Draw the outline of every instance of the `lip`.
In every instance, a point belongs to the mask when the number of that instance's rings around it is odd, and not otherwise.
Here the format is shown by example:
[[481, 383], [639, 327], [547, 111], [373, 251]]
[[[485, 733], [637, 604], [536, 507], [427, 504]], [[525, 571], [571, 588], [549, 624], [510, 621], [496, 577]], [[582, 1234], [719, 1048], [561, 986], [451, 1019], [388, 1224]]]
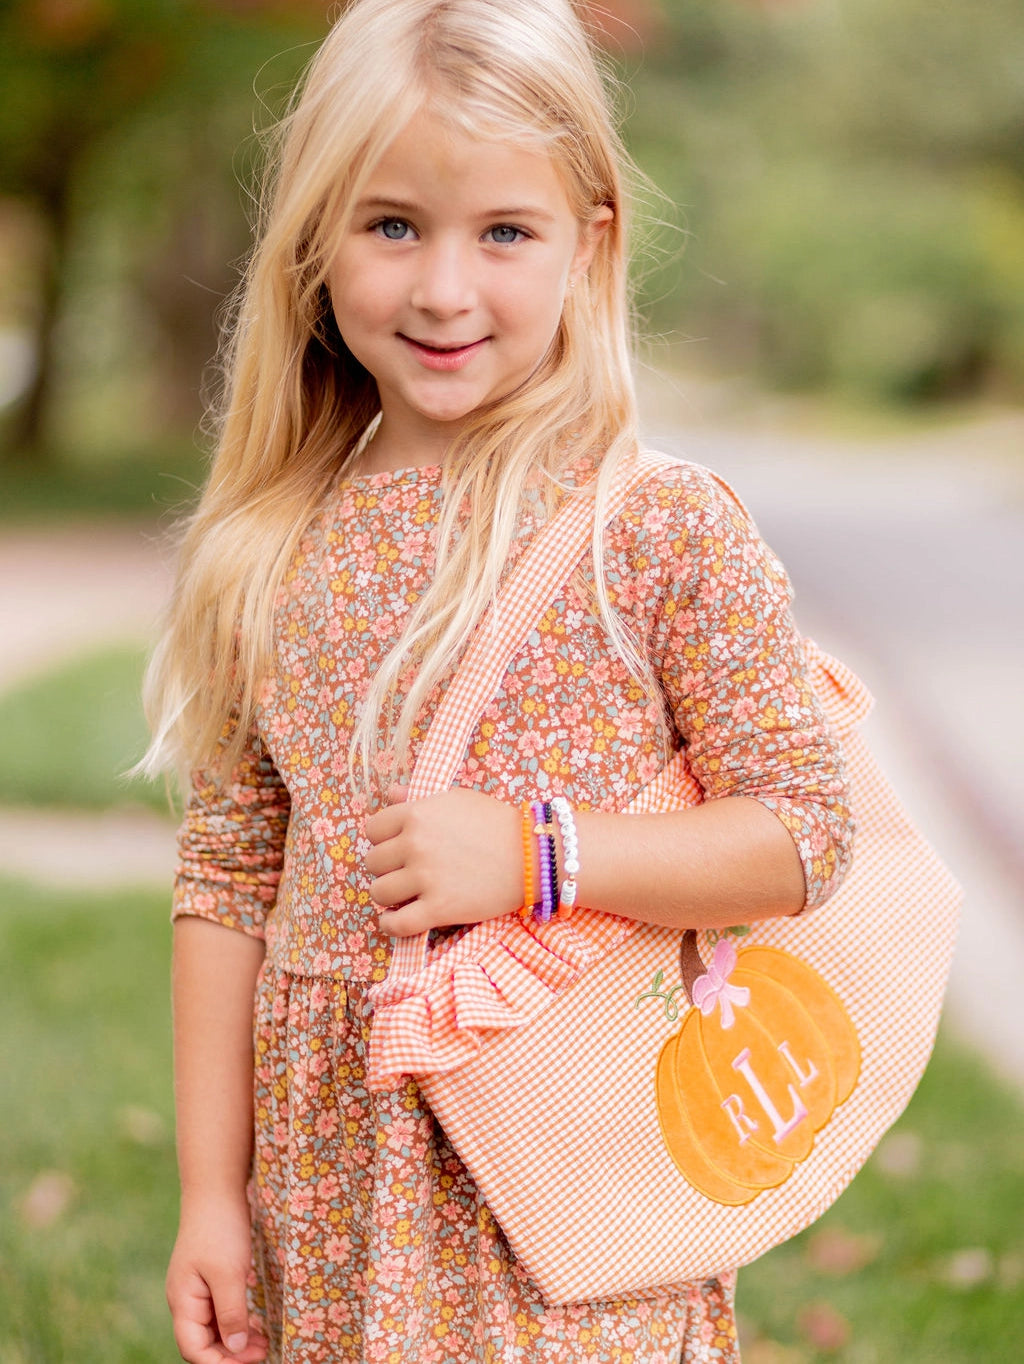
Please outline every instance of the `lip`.
[[453, 346], [449, 343], [435, 344], [415, 339], [400, 333], [400, 337], [420, 363], [426, 368], [444, 372], [452, 372], [462, 369], [481, 350], [489, 338], [485, 337], [466, 344]]

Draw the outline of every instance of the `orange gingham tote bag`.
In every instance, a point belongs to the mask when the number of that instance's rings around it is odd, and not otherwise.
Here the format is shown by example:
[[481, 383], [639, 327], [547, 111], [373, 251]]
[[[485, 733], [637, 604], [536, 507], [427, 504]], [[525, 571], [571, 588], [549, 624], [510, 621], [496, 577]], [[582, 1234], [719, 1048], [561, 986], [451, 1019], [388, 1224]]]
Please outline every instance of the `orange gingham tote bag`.
[[[842, 738], [858, 826], [853, 869], [829, 903], [805, 917], [766, 920], [722, 935], [674, 931], [587, 910], [541, 925], [508, 915], [429, 948], [426, 936], [396, 941], [388, 979], [375, 987], [368, 1076], [372, 1089], [390, 1089], [412, 1074], [503, 1229], [514, 1253], [550, 1303], [641, 1295], [747, 1263], [810, 1224], [838, 1197], [909, 1100], [931, 1052], [956, 931], [960, 890], [900, 805], [858, 730], [872, 699], [853, 673], [806, 641], [807, 669], [827, 716]], [[410, 785], [412, 799], [450, 787], [484, 708], [545, 607], [578, 564], [593, 533], [592, 501], [585, 495], [570, 499], [528, 548], [490, 617], [481, 624], [429, 730]], [[696, 805], [703, 795], [680, 754], [627, 807], [637, 813]], [[608, 497], [609, 518], [622, 507], [631, 489], [670, 458], [645, 452], [617, 473]]]

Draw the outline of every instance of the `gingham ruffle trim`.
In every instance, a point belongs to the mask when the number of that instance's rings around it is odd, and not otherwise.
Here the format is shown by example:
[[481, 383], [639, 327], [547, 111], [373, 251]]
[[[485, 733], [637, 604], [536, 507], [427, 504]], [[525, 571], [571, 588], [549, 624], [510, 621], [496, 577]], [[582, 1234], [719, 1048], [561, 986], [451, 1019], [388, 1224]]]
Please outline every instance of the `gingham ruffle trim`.
[[821, 650], [813, 640], [804, 637], [803, 644], [808, 678], [812, 685], [826, 718], [840, 736], [845, 736], [864, 722], [874, 707], [874, 699], [870, 691], [857, 675], [843, 663]]
[[542, 925], [515, 915], [487, 921], [439, 952], [423, 971], [414, 976], [390, 979], [373, 988], [374, 1012], [367, 1071], [370, 1089], [392, 1089], [403, 1074], [448, 1073], [466, 1063], [498, 1032], [522, 1026], [539, 1015], [589, 968], [637, 930], [632, 922], [600, 912], [580, 911], [570, 920], [554, 920]]

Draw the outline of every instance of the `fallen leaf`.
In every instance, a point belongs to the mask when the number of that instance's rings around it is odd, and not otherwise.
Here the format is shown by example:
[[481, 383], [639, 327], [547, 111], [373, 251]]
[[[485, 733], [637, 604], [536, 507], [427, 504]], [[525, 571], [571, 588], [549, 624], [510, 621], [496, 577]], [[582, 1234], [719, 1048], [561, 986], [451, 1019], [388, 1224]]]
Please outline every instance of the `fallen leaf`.
[[873, 1162], [884, 1174], [894, 1178], [907, 1178], [916, 1175], [920, 1169], [923, 1146], [921, 1139], [915, 1132], [903, 1131], [891, 1135], [885, 1138], [874, 1153]]
[[811, 1236], [806, 1249], [806, 1259], [811, 1268], [819, 1273], [834, 1276], [844, 1276], [858, 1272], [877, 1257], [883, 1243], [882, 1236], [854, 1233], [840, 1227], [834, 1226], [820, 1229]]
[[1018, 1252], [1010, 1252], [999, 1258], [997, 1270], [997, 1281], [1000, 1288], [1006, 1291], [1016, 1290], [1024, 1281], [1024, 1253]]
[[167, 1127], [162, 1117], [155, 1112], [140, 1106], [128, 1105], [119, 1109], [116, 1116], [118, 1128], [125, 1137], [136, 1144], [149, 1147], [157, 1147], [163, 1145], [167, 1138]]
[[815, 1349], [823, 1353], [835, 1352], [845, 1347], [849, 1342], [851, 1334], [850, 1324], [844, 1316], [827, 1301], [818, 1301], [806, 1305], [798, 1312], [797, 1325], [801, 1336]]
[[70, 1176], [62, 1171], [50, 1170], [42, 1172], [35, 1177], [20, 1204], [20, 1210], [23, 1221], [30, 1227], [37, 1229], [49, 1227], [63, 1215], [75, 1194], [75, 1185]]
[[986, 1247], [966, 1247], [956, 1251], [943, 1261], [939, 1270], [939, 1278], [950, 1287], [962, 1291], [967, 1291], [988, 1281], [992, 1278], [995, 1268], [994, 1256]]
[[751, 1344], [744, 1344], [743, 1351], [744, 1364], [805, 1364], [806, 1356], [803, 1351], [766, 1338], [754, 1340]]

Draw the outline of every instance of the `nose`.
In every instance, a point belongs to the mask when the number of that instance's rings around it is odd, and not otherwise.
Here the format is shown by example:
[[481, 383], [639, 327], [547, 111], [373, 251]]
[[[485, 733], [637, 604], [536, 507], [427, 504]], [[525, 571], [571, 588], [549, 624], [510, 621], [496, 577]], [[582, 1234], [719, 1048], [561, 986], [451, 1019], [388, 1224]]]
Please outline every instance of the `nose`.
[[425, 245], [420, 254], [411, 300], [414, 307], [439, 319], [449, 318], [471, 310], [476, 304], [477, 290], [470, 259], [459, 243], [451, 240], [439, 239]]

